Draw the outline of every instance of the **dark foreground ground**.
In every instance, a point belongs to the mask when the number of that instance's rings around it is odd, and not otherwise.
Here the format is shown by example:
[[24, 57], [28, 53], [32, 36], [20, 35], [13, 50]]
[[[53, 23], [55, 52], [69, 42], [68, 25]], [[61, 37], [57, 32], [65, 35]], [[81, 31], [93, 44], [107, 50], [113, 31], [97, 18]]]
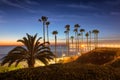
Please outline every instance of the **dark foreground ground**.
[[105, 50], [101, 49], [96, 49], [98, 50], [94, 50], [91, 52], [89, 52], [81, 56], [76, 60], [72, 62], [64, 64], [61, 63], [47, 66], [43, 67], [30, 68], [26, 68], [13, 71], [2, 73], [0, 73], [0, 80], [120, 80], [120, 68], [119, 49], [109, 49]]

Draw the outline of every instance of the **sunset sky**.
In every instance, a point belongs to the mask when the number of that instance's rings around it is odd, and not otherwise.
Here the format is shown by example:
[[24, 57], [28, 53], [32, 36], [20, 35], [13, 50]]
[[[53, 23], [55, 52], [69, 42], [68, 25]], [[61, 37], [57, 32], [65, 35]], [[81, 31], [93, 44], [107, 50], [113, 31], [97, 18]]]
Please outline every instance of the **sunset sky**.
[[57, 30], [59, 34], [58, 35], [58, 39], [62, 41], [63, 41], [65, 37], [64, 30], [65, 30], [64, 27], [66, 24], [70, 24], [71, 28], [70, 35], [74, 35], [73, 31], [74, 27], [74, 24], [79, 24], [82, 26], [79, 28], [83, 28], [87, 31], [86, 32], [90, 30], [96, 29], [100, 30], [99, 37], [100, 39], [115, 40], [120, 40], [120, 0], [0, 0], [0, 44], [13, 44], [17, 41], [16, 40], [20, 39], [25, 36], [26, 36], [26, 33], [33, 35], [38, 32], [38, 36], [42, 37], [42, 23], [38, 22], [38, 19], [42, 17], [40, 16], [47, 16], [50, 23], [49, 30], [50, 38], [53, 42], [54, 36], [51, 34], [53, 30]]

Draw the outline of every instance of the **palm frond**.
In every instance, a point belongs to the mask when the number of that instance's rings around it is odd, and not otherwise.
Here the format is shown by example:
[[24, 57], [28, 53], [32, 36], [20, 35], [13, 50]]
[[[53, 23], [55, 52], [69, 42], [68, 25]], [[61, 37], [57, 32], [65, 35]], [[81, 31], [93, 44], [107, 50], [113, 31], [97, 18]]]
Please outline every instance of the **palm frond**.
[[47, 50], [39, 52], [37, 55], [34, 56], [37, 58], [41, 58], [41, 57], [46, 59], [49, 60], [54, 60], [52, 59], [56, 56], [50, 51]]
[[38, 57], [37, 59], [41, 61], [43, 64], [47, 65], [48, 64], [48, 60], [42, 57]]
[[16, 68], [18, 64], [22, 61], [24, 61], [24, 58], [20, 58], [22, 59], [18, 59], [16, 62], [15, 66]]
[[37, 39], [34, 45], [34, 52], [36, 53], [38, 50], [40, 46], [39, 44], [40, 44], [39, 40], [43, 37], [41, 37]]
[[33, 36], [32, 36], [27, 33], [27, 35], [26, 33], [27, 37], [23, 37], [22, 39], [17, 40], [17, 42], [19, 42], [23, 43], [25, 47], [21, 46], [18, 46], [13, 49], [12, 50], [8, 52], [8, 54], [4, 57], [2, 59], [1, 65], [3, 65], [7, 63], [8, 63], [8, 66], [12, 65], [15, 61], [16, 62], [15, 66], [17, 66], [21, 61], [26, 60], [28, 64], [28, 67], [34, 67], [35, 61], [35, 59], [39, 59], [41, 61], [45, 64], [47, 65], [49, 60], [53, 59], [55, 56], [50, 50], [51, 49], [47, 46], [46, 45], [46, 44], [50, 44], [49, 42], [41, 43], [41, 45], [39, 41], [41, 38], [40, 36], [37, 40], [36, 37], [37, 39], [37, 34], [36, 34]]
[[48, 50], [50, 51], [50, 48], [48, 47], [42, 47], [37, 50], [41, 51]]
[[24, 48], [20, 46], [18, 46], [13, 49], [4, 57], [1, 59], [3, 60], [1, 64], [3, 65], [7, 63], [9, 63], [9, 65], [7, 66], [9, 66], [16, 61], [22, 58], [26, 59], [30, 56], [27, 54], [27, 50]]

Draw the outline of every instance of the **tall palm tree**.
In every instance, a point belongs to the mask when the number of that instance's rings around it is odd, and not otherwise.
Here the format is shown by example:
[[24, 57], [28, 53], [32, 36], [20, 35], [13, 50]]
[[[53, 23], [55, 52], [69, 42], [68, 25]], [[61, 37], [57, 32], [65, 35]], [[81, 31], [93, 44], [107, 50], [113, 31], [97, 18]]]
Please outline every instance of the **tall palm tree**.
[[81, 41], [83, 45], [83, 33], [84, 31], [85, 33], [85, 29], [80, 29], [80, 31], [82, 36], [81, 40], [82, 38], [82, 41]]
[[75, 30], [76, 28], [76, 41], [77, 51], [76, 51], [78, 54], [78, 44], [79, 46], [78, 41], [78, 28], [80, 28], [80, 25], [79, 24], [75, 24], [74, 27]]
[[90, 38], [90, 42], [89, 47], [90, 45], [90, 52], [91, 50], [91, 43], [92, 45], [91, 40], [91, 31], [89, 31]]
[[67, 45], [68, 49], [67, 47], [68, 51], [67, 49], [67, 54], [69, 57], [69, 37], [70, 25], [68, 23], [65, 27], [67, 32]]
[[56, 58], [55, 56], [55, 63], [56, 61], [57, 53], [56, 49], [57, 43], [57, 37], [58, 31], [56, 30], [51, 33], [54, 35], [55, 35], [55, 54]]
[[76, 47], [76, 54], [77, 52], [77, 29], [74, 29], [75, 35], [75, 42], [76, 44], [75, 43]]
[[91, 32], [94, 34], [94, 42], [95, 48], [98, 47], [98, 36], [99, 30], [95, 29]]
[[71, 42], [73, 46], [73, 44], [74, 36], [69, 37], [71, 38]]
[[72, 48], [72, 52], [73, 50], [73, 42], [74, 36], [69, 37], [71, 38]]
[[35, 63], [36, 58], [37, 59], [41, 61], [45, 64], [47, 65], [49, 60], [54, 58], [54, 54], [51, 52], [49, 47], [45, 47], [45, 44], [44, 43], [40, 43], [39, 41], [41, 38], [41, 37], [37, 39], [35, 38], [37, 38], [37, 34], [36, 34], [33, 36], [32, 36], [28, 34], [27, 35], [26, 33], [27, 37], [22, 37], [24, 38], [16, 41], [20, 42], [24, 44], [24, 46], [18, 46], [13, 49], [9, 52], [8, 53], [5, 57], [2, 58], [2, 62], [1, 65], [3, 65], [7, 63], [9, 63], [8, 66], [12, 66], [10, 65], [13, 64], [15, 62], [16, 62], [15, 66], [16, 66], [22, 61], [27, 61], [28, 67], [34, 67]]
[[47, 34], [47, 42], [49, 42], [49, 34], [48, 27], [50, 23], [49, 21], [46, 22]]
[[87, 47], [86, 45], [88, 51], [88, 39], [89, 33], [88, 32], [85, 34], [87, 42], [86, 40]]
[[[67, 31], [64, 31], [66, 39], [66, 45], [66, 47], [68, 42], [67, 41], [68, 41], [67, 38]], [[67, 54], [67, 49], [66, 52]], [[68, 47], [67, 46], [67, 48], [68, 48]]]
[[43, 16], [42, 15], [41, 19], [38, 20], [41, 22], [43, 22], [43, 41], [45, 44], [45, 25], [48, 18], [49, 17]]
[[[79, 32], [78, 35], [78, 44], [81, 44], [80, 43], [80, 38], [81, 34]], [[79, 48], [80, 46], [78, 45], [78, 51], [79, 53]]]

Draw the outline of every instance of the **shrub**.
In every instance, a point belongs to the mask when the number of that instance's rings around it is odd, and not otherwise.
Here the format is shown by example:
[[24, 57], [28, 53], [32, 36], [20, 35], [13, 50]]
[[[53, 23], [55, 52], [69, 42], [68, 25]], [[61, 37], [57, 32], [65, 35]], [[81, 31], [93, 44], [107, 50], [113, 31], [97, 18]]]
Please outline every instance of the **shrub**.
[[114, 62], [110, 63], [111, 66], [115, 68], [120, 68], [120, 59], [116, 59]]
[[117, 70], [109, 66], [102, 66], [90, 64], [82, 64], [82, 65], [78, 63], [74, 62], [70, 62], [72, 63], [62, 64], [57, 64], [43, 67], [29, 68], [17, 70], [5, 73], [1, 73], [0, 75], [0, 79], [3, 80], [8, 80], [10, 78], [12, 80], [119, 80], [120, 78], [120, 74], [117, 73], [120, 73], [120, 72], [117, 72]]
[[111, 61], [114, 60], [114, 59], [116, 55], [116, 51], [112, 50], [92, 50], [94, 51], [89, 52], [85, 54], [84, 54], [77, 59], [76, 62], [78, 62], [84, 64], [89, 63], [99, 65], [101, 65]]

